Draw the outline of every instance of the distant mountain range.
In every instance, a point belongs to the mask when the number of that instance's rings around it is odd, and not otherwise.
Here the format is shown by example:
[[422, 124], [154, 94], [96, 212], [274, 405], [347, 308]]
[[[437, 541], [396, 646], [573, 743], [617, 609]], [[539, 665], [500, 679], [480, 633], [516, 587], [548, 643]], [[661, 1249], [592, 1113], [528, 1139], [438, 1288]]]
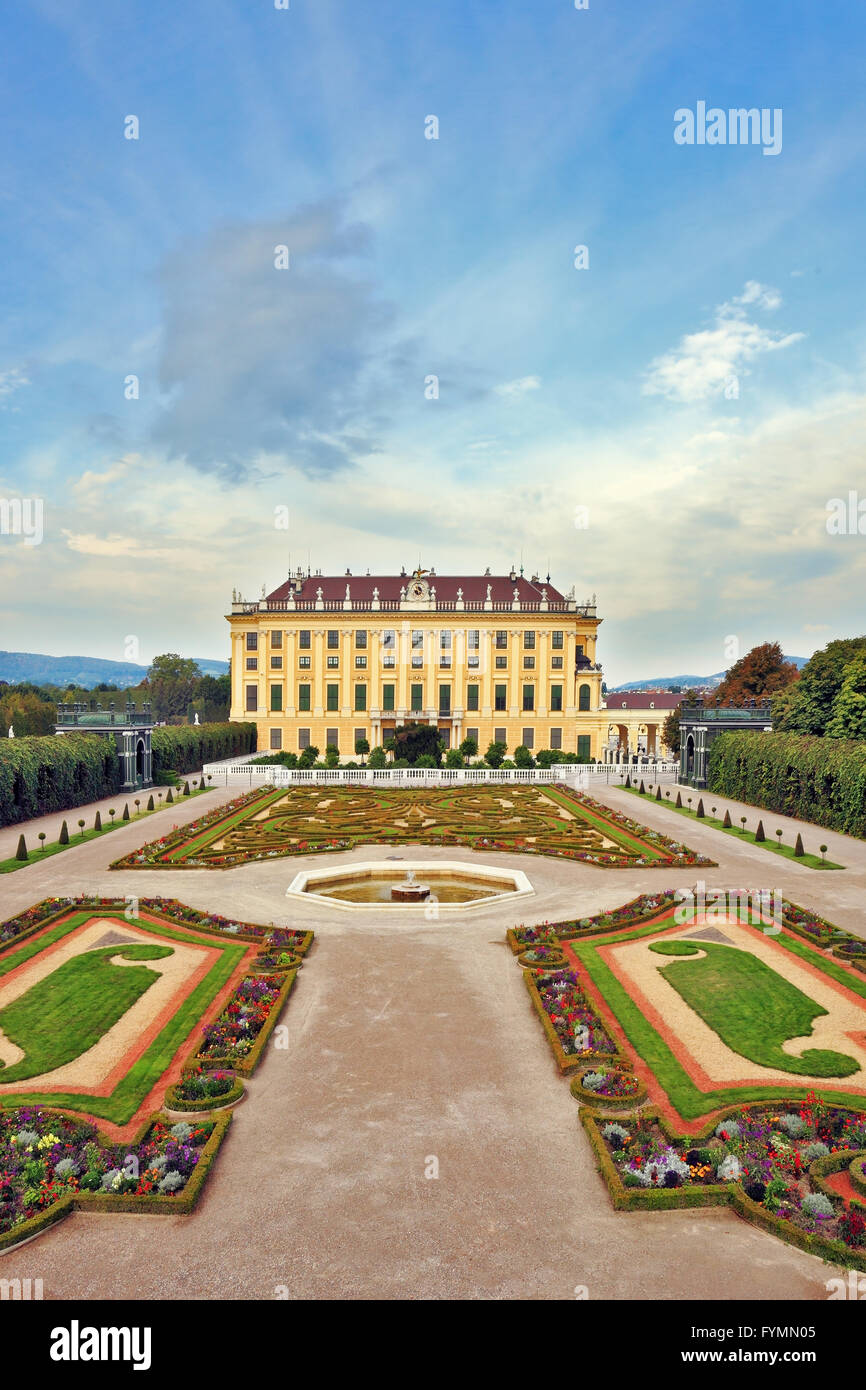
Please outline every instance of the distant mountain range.
[[[147, 675], [147, 666], [126, 662], [81, 656], [68, 656], [58, 657], [42, 654], [0, 651], [0, 679], [11, 684], [27, 682], [65, 686], [71, 683], [90, 689], [101, 683], [113, 684], [122, 689], [138, 685]], [[227, 674], [229, 669], [228, 661], [194, 658], [202, 674], [216, 676]]]
[[[649, 690], [668, 690], [673, 686], [678, 686], [685, 690], [692, 688], [715, 688], [721, 683], [727, 673], [725, 670], [706, 676], [687, 674], [630, 682], [610, 688], [610, 693]], [[786, 656], [785, 660], [793, 663], [801, 670], [809, 658]]]

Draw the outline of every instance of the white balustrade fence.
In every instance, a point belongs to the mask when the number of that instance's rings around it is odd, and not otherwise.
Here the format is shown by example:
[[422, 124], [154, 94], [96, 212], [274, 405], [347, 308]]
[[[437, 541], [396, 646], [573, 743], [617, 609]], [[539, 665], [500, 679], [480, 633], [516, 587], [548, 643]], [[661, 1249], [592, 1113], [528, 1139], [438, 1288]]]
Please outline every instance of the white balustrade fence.
[[488, 784], [541, 784], [564, 783], [579, 789], [589, 790], [598, 785], [620, 785], [626, 775], [651, 783], [676, 781], [680, 764], [671, 762], [630, 766], [607, 764], [557, 764], [550, 768], [498, 769], [471, 767], [460, 769], [416, 767], [404, 768], [287, 768], [278, 764], [268, 765], [256, 764], [252, 760], [263, 755], [252, 755], [204, 765], [203, 773], [215, 785], [249, 785], [271, 783], [277, 786], [324, 785], [374, 785], [400, 787], [433, 787]]

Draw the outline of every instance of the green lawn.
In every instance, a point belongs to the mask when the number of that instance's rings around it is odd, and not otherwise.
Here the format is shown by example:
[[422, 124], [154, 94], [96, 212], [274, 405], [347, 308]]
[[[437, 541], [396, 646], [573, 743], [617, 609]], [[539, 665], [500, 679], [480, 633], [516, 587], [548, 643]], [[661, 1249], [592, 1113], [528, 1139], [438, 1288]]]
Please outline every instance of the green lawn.
[[[211, 968], [107, 1098], [83, 1093], [14, 1093], [0, 1096], [0, 1105], [47, 1105], [81, 1112], [121, 1124], [129, 1120], [169, 1066], [178, 1050], [229, 978], [248, 948], [246, 943], [224, 943], [208, 940], [208, 944], [220, 952]], [[96, 915], [110, 917], [119, 914], [92, 908], [77, 912], [66, 922], [58, 924], [37, 939], [32, 938], [0, 957], [0, 978]], [[163, 940], [202, 945], [202, 938], [167, 925], [158, 925], [136, 919], [119, 918], [119, 924], [129, 924]], [[114, 967], [119, 971], [135, 967]]]
[[118, 957], [129, 961], [161, 958], [172, 954], [171, 946], [148, 945], [111, 946], [72, 957], [0, 1012], [0, 1030], [26, 1054], [20, 1061], [6, 1067], [0, 1062], [0, 1082], [9, 1083], [50, 1072], [77, 1058], [94, 1046], [159, 977], [159, 973], [144, 966], [121, 966], [113, 963]]
[[[781, 843], [774, 832], [770, 832], [764, 841], [756, 840], [754, 831], [743, 829], [742, 825], [725, 826], [722, 820], [708, 815], [698, 818], [695, 811], [685, 805], [677, 808], [673, 799], [668, 799], [663, 795], [662, 800], [657, 800], [654, 793], [641, 792], [635, 787], [621, 787], [627, 792], [659, 806], [740, 839], [769, 852], [786, 858], [810, 868], [820, 870], [837, 870], [845, 867], [811, 853], [806, 853], [801, 856], [794, 855], [794, 846]], [[760, 821], [765, 815], [768, 819], [773, 816], [773, 812], [762, 812], [757, 807], [755, 813]]]
[[[25, 834], [25, 842], [29, 841], [27, 861], [14, 857], [0, 861], [0, 874], [11, 873], [56, 854], [101, 837], [113, 830], [157, 813], [168, 806], [173, 809], [177, 805], [191, 800], [202, 793], [201, 789], [191, 789], [189, 797], [179, 793], [173, 803], [157, 803], [153, 809], [130, 813], [130, 819], [124, 822], [119, 815], [112, 823], [109, 819], [99, 830], [90, 827], [81, 832], [77, 824], [76, 808], [72, 808], [67, 819], [69, 826], [69, 841], [66, 845], [58, 842], [47, 843], [40, 849], [38, 839], [23, 828], [21, 832]], [[211, 787], [206, 787], [204, 791], [211, 791]], [[148, 797], [152, 791], [148, 788]]]
[[[661, 969], [662, 976], [731, 1050], [757, 1064], [798, 1075], [845, 1078], [861, 1069], [858, 1060], [832, 1050], [808, 1049], [796, 1057], [784, 1051], [781, 1045], [787, 1040], [810, 1036], [813, 1019], [828, 1012], [752, 953], [737, 948], [705, 942], [692, 944], [681, 941], [653, 943], [651, 951], [679, 956]], [[697, 955], [699, 950], [705, 954], [699, 959], [688, 959]]]
[[[619, 943], [658, 933], [656, 925], [585, 942], [568, 942], [580, 963], [600, 991], [622, 1027], [631, 1046], [652, 1071], [674, 1107], [684, 1120], [696, 1120], [726, 1106], [754, 1101], [783, 1099], [787, 1102], [806, 1098], [809, 1087], [782, 1084], [746, 1086], [703, 1092], [694, 1083], [674, 1053], [633, 1001], [628, 992], [598, 953], [598, 946]], [[792, 941], [783, 934], [777, 941], [833, 978], [842, 975], [849, 988], [866, 998], [866, 983], [854, 979], [804, 943]], [[824, 1101], [866, 1111], [866, 1097], [822, 1089], [821, 1094]]]

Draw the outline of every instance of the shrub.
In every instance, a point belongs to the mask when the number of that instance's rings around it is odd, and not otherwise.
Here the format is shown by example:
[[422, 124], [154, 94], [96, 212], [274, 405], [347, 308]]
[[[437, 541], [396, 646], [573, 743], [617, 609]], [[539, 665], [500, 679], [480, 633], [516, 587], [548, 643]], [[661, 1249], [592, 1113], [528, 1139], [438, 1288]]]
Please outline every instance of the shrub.
[[601, 1131], [602, 1135], [612, 1149], [616, 1151], [621, 1150], [630, 1137], [629, 1131], [619, 1124], [615, 1123], [610, 1123], [603, 1126]]
[[18, 845], [15, 856], [17, 860], [26, 862], [28, 858], [28, 854], [26, 844], [25, 837], [22, 833], [19, 837]]
[[704, 818], [705, 814], [703, 800], [700, 798], [698, 804], [696, 811], [696, 818]]
[[762, 821], [759, 820], [755, 835], [755, 841], [761, 843], [765, 842], [765, 834]]
[[800, 1138], [806, 1133], [807, 1127], [806, 1123], [798, 1114], [788, 1114], [780, 1117], [778, 1122], [779, 1128], [787, 1134], [789, 1138], [796, 1139]]
[[120, 787], [120, 762], [113, 742], [96, 734], [69, 733], [62, 736], [34, 736], [0, 740], [0, 825], [19, 823], [47, 813], [68, 809], [108, 796]]
[[766, 1192], [766, 1186], [761, 1180], [754, 1180], [747, 1183], [744, 1188], [746, 1195], [754, 1201], [759, 1203], [763, 1202]]
[[179, 1190], [186, 1184], [186, 1178], [178, 1170], [171, 1170], [165, 1174], [157, 1186], [160, 1193], [171, 1193]]
[[147, 809], [152, 811], [155, 807], [153, 795], [154, 794], [150, 794], [147, 804]]
[[171, 788], [169, 788], [166, 798], [166, 803], [173, 803], [174, 799], [173, 792]]
[[122, 816], [122, 820], [127, 821], [131, 820], [130, 819], [129, 805], [127, 801], [124, 807], [123, 815]]
[[802, 838], [799, 832], [797, 836], [794, 849], [794, 857], [802, 857], [805, 853]]
[[717, 1176], [722, 1181], [735, 1181], [740, 1178], [741, 1170], [741, 1166], [739, 1158], [734, 1154], [728, 1153], [717, 1169]]
[[866, 836], [866, 741], [793, 734], [742, 731], [720, 735], [712, 744], [709, 759], [708, 783], [712, 790], [779, 814], [787, 815], [861, 837]]
[[678, 791], [675, 806], [678, 808], [682, 808], [683, 803], [682, 802], [682, 798], [680, 793]]
[[638, 790], [641, 795], [645, 795], [645, 785], [643, 779], [641, 779]]
[[154, 781], [159, 782], [167, 769], [184, 774], [197, 771], [206, 763], [256, 752], [257, 734], [256, 724], [249, 722], [224, 722], [154, 728], [152, 737]]
[[740, 1132], [740, 1126], [738, 1122], [734, 1120], [728, 1120], [719, 1122], [714, 1132], [717, 1137], [730, 1141], [734, 1141], [739, 1138]]
[[730, 815], [729, 810], [726, 809], [725, 814], [723, 821], [723, 828], [732, 828], [732, 821]]
[[94, 830], [101, 831], [102, 827], [101, 816], [100, 812], [97, 810], [95, 817], [94, 824]]
[[61, 828], [58, 841], [59, 844], [69, 844], [69, 835], [67, 822], [64, 818]]
[[656, 801], [661, 801], [662, 798], [661, 793], [661, 789], [660, 785], [657, 785], [655, 797]]
[[600, 1088], [604, 1083], [606, 1078], [604, 1073], [598, 1072], [587, 1072], [581, 1080], [581, 1085], [586, 1089], [594, 1091]]
[[828, 1218], [834, 1216], [835, 1212], [834, 1206], [828, 1197], [819, 1192], [807, 1193], [802, 1202], [802, 1209], [808, 1215], [818, 1218]]
[[805, 1162], [810, 1163], [819, 1158], [825, 1156], [830, 1152], [829, 1148], [825, 1143], [818, 1141], [814, 1141], [804, 1146], [801, 1152], [801, 1157]]

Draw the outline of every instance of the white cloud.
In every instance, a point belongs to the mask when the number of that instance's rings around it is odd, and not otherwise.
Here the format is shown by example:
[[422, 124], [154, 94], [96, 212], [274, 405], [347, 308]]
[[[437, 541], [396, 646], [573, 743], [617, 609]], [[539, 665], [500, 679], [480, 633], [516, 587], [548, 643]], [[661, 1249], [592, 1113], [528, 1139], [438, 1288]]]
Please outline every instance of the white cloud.
[[15, 367], [0, 372], [0, 400], [11, 396], [17, 391], [29, 385], [30, 381], [19, 368]]
[[103, 536], [84, 533], [75, 533], [63, 527], [62, 534], [66, 538], [69, 549], [81, 554], [105, 558], [122, 558], [152, 560], [174, 557], [174, 550], [162, 548], [154, 548], [143, 545], [136, 537], [113, 533]]
[[539, 389], [542, 385], [539, 376], [531, 375], [498, 385], [494, 389], [495, 393], [504, 397], [511, 398], [523, 396], [528, 392]]
[[88, 469], [72, 485], [72, 490], [82, 501], [86, 501], [95, 493], [99, 493], [126, 475], [130, 465], [134, 461], [134, 455], [119, 460], [110, 466], [103, 473]]
[[779, 307], [783, 300], [777, 291], [750, 280], [741, 295], [716, 308], [714, 327], [683, 337], [675, 350], [655, 358], [650, 364], [643, 387], [643, 395], [663, 395], [667, 399], [688, 403], [703, 400], [720, 393], [731, 378], [748, 373], [747, 364], [761, 355], [784, 349], [801, 340], [805, 335], [801, 333], [784, 334], [763, 328], [748, 317], [745, 306], [771, 310]]

